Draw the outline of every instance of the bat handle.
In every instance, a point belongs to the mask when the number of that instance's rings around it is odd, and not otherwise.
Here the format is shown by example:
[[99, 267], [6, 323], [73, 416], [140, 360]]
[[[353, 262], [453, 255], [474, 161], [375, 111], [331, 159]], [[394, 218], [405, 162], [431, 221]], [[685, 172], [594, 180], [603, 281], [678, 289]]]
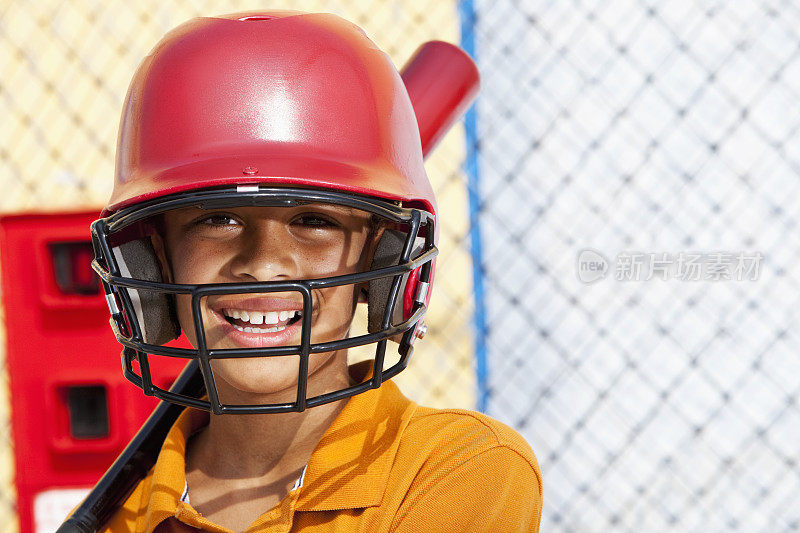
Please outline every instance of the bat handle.
[[462, 49], [452, 44], [441, 41], [429, 41], [420, 46], [402, 69], [401, 75], [412, 103], [419, 127], [423, 156], [426, 157], [450, 128], [466, 111], [476, 98], [480, 85], [480, 77], [477, 67], [471, 57]]
[[96, 517], [88, 517], [81, 520], [70, 517], [56, 530], [56, 533], [96, 533], [96, 528], [92, 527], [90, 524], [98, 522]]

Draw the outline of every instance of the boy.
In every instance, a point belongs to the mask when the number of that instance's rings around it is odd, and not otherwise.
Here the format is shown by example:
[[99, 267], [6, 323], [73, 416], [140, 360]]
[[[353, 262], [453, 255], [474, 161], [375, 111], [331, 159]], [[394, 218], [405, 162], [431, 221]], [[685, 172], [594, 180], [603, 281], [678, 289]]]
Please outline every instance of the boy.
[[[404, 368], [415, 340], [421, 336], [436, 252], [436, 203], [424, 169], [416, 119], [403, 83], [389, 59], [355, 26], [333, 15], [281, 11], [194, 19], [169, 32], [137, 70], [128, 93], [120, 129], [115, 188], [104, 215], [93, 227], [116, 334], [123, 344], [126, 376], [160, 398], [200, 409], [186, 409], [167, 436], [156, 464], [106, 526], [106, 531], [537, 531], [541, 509], [541, 476], [531, 449], [515, 431], [477, 412], [423, 408], [406, 399], [389, 379]], [[179, 395], [155, 384], [151, 370], [160, 355], [199, 360], [207, 395], [201, 398]], [[347, 349], [361, 344], [374, 347], [371, 361], [348, 367]], [[358, 303], [368, 303], [368, 332], [356, 335], [350, 330]], [[169, 343], [183, 331], [192, 349]]]

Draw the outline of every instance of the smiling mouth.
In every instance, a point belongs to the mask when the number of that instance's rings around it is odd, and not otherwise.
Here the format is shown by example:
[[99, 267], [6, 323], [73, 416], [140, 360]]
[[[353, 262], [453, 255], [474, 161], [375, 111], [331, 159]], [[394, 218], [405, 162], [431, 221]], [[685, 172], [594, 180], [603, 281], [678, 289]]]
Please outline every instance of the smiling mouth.
[[226, 321], [231, 324], [234, 328], [241, 332], [262, 334], [265, 333], [274, 333], [282, 331], [298, 322], [302, 317], [302, 312], [299, 310], [281, 311], [249, 311], [230, 308], [225, 308], [220, 312]]

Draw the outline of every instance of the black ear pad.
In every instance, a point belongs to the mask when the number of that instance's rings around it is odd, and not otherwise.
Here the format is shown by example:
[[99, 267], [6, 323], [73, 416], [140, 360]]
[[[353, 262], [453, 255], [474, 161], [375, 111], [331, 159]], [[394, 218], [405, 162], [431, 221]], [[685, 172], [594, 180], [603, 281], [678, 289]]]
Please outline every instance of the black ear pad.
[[[138, 322], [142, 330], [144, 342], [152, 344], [162, 345], [178, 337], [181, 331], [177, 318], [173, 296], [149, 290], [128, 289]], [[122, 276], [142, 280], [157, 282], [163, 282], [159, 261], [149, 237], [128, 241], [112, 249], [115, 258]]]
[[[393, 277], [386, 277], [370, 281], [368, 291], [368, 332], [380, 331], [382, 322], [393, 280]], [[385, 230], [378, 243], [374, 254], [371, 269], [382, 268], [398, 264], [407, 235], [403, 232], [392, 230]], [[403, 276], [397, 299], [392, 314], [392, 323], [396, 324], [403, 321], [403, 303], [408, 273]]]

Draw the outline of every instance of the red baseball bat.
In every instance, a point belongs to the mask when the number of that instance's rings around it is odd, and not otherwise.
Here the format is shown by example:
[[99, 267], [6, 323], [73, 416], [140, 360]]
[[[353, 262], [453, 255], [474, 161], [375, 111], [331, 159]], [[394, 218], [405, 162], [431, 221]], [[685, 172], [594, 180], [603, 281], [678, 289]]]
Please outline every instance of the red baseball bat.
[[419, 47], [401, 71], [401, 75], [414, 108], [420, 132], [423, 156], [427, 156], [456, 121], [465, 113], [477, 96], [480, 83], [479, 73], [474, 62], [467, 53], [455, 45], [441, 41], [429, 41]]

